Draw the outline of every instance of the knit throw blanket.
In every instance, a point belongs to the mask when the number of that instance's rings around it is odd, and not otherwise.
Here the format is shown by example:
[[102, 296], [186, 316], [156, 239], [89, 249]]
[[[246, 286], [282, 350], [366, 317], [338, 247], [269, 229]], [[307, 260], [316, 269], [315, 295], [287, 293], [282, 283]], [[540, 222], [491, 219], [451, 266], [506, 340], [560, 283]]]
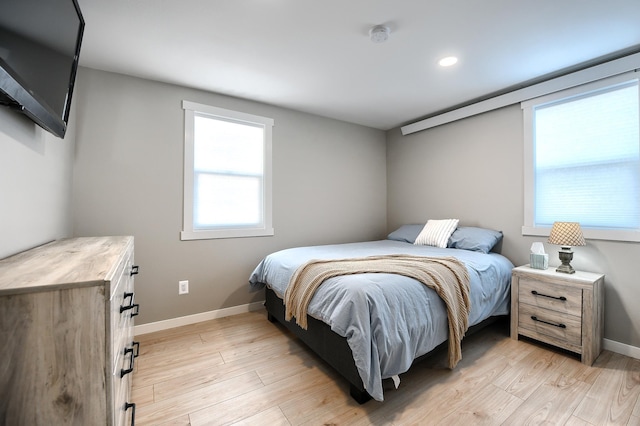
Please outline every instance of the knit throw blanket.
[[285, 293], [285, 318], [288, 322], [294, 316], [298, 325], [303, 329], [307, 329], [307, 308], [317, 288], [326, 280], [335, 276], [366, 273], [391, 273], [406, 276], [417, 280], [436, 291], [447, 306], [449, 330], [449, 367], [454, 368], [462, 357], [461, 350], [461, 341], [468, 328], [468, 319], [471, 306], [469, 295], [469, 278], [467, 270], [462, 262], [452, 257], [427, 257], [404, 255], [382, 255], [361, 258], [334, 260], [311, 260], [298, 268], [291, 279]]

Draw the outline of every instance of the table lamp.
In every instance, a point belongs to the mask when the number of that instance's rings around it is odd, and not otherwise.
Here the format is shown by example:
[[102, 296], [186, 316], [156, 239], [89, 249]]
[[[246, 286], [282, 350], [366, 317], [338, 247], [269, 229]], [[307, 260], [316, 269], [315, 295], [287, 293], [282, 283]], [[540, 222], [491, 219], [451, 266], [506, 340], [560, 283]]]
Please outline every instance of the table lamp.
[[586, 244], [580, 226], [578, 222], [554, 222], [551, 232], [549, 236], [548, 242], [552, 244], [561, 246], [559, 253], [561, 264], [556, 270], [558, 272], [572, 274], [576, 272], [570, 264], [570, 262], [573, 258], [573, 252], [571, 249], [572, 246], [585, 246]]

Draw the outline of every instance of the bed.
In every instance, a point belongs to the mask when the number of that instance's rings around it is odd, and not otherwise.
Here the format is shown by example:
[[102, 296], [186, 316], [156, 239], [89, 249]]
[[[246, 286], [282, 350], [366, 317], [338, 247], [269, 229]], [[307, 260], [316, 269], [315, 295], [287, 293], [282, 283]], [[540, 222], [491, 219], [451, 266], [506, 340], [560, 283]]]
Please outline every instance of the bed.
[[311, 260], [334, 259], [360, 259], [375, 256], [398, 255], [422, 256], [432, 258], [455, 258], [462, 262], [468, 273], [470, 307], [467, 324], [473, 329], [491, 319], [509, 313], [511, 271], [513, 264], [504, 256], [490, 251], [500, 241], [502, 234], [497, 231], [468, 227], [455, 227], [446, 240], [444, 248], [425, 244], [414, 244], [427, 226], [423, 224], [401, 226], [384, 240], [365, 242], [293, 248], [279, 251], [266, 256], [255, 268], [249, 279], [250, 288], [254, 291], [265, 289], [265, 303], [270, 321], [278, 321], [288, 328], [334, 368], [349, 382], [351, 396], [362, 404], [371, 398], [383, 402], [383, 379], [392, 379], [398, 384], [400, 374], [408, 371], [413, 362], [447, 341], [449, 333], [446, 305], [433, 289], [410, 277], [391, 273], [366, 273], [335, 276], [326, 280], [318, 287], [309, 303], [306, 331], [292, 321], [286, 321], [284, 299], [290, 281], [298, 269]]

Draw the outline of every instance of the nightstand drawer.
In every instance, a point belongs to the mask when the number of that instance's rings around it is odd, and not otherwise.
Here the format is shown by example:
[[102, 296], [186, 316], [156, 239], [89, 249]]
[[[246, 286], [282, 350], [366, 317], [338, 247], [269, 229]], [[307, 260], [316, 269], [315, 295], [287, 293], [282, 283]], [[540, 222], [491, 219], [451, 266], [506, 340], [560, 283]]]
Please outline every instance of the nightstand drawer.
[[531, 306], [523, 303], [519, 306], [518, 323], [518, 327], [522, 329], [526, 329], [536, 333], [539, 336], [532, 336], [538, 339], [544, 341], [544, 336], [549, 336], [580, 347], [582, 343], [582, 330], [581, 317], [577, 317], [538, 307]]
[[520, 303], [531, 305], [579, 317], [582, 315], [582, 290], [579, 288], [566, 286], [555, 283], [550, 283], [529, 279], [524, 277], [520, 279], [519, 290], [519, 299]]

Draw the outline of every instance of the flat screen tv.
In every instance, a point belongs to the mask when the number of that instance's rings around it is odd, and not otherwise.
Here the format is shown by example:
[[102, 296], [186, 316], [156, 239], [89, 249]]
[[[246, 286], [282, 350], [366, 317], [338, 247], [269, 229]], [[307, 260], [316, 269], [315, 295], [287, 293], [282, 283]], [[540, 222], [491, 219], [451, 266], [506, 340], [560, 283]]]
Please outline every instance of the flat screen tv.
[[40, 126], [58, 137], [63, 138], [67, 127], [82, 38], [85, 24], [77, 0], [0, 0], [0, 104], [8, 106], [22, 112]]

